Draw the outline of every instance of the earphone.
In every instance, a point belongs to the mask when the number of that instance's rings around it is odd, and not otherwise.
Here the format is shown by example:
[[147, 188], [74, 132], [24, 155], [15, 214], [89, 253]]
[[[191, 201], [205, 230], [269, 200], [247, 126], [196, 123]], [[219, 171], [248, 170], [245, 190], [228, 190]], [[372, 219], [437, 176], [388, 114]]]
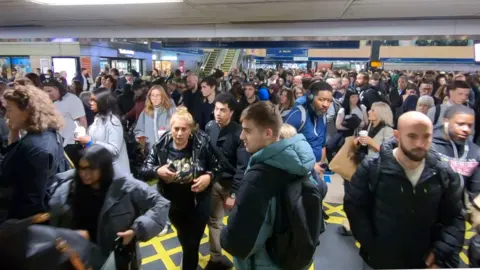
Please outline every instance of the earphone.
[[314, 99], [314, 96], [311, 90], [316, 83], [318, 83], [322, 82], [321, 80], [317, 80], [313, 82], [312, 83], [307, 90], [306, 95], [307, 104], [308, 103], [312, 103]]

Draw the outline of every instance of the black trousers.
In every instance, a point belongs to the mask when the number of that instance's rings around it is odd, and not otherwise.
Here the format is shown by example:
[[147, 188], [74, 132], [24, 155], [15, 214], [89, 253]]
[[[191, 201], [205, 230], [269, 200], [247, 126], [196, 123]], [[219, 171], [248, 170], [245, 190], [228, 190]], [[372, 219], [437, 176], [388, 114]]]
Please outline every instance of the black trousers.
[[[181, 203], [181, 205], [172, 202], [169, 214], [170, 221], [177, 231], [177, 235], [183, 251], [182, 270], [196, 270], [198, 266], [199, 256], [199, 250], [200, 242], [203, 237], [206, 226], [209, 219], [209, 214], [211, 199], [206, 200], [203, 197], [202, 202], [195, 203], [193, 199], [188, 203]], [[190, 199], [184, 198], [186, 200], [190, 201]]]

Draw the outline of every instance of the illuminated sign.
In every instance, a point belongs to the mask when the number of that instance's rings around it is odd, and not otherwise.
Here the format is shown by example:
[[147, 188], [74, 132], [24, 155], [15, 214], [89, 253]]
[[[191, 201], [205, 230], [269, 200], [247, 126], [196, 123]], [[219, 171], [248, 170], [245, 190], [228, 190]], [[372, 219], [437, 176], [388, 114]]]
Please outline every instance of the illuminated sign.
[[370, 61], [370, 66], [373, 68], [381, 68], [383, 66], [382, 62], [378, 61]]
[[136, 52], [132, 50], [122, 49], [118, 49], [119, 54], [128, 55], [134, 55], [135, 53]]

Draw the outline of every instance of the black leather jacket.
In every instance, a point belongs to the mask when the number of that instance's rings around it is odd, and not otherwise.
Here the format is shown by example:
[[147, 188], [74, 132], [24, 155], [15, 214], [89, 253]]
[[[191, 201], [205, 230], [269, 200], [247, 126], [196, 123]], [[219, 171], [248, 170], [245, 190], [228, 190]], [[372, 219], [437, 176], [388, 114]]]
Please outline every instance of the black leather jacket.
[[[201, 193], [208, 191], [213, 184], [214, 176], [219, 170], [217, 158], [213, 153], [209, 142], [209, 138], [205, 132], [199, 130], [193, 133], [189, 143], [192, 145], [193, 174], [194, 178], [196, 178], [208, 172], [213, 174], [210, 186], [204, 191]], [[158, 168], [168, 163], [167, 161], [169, 145], [173, 140], [171, 132], [169, 130], [161, 137], [159, 141], [151, 150], [145, 160], [140, 172], [140, 178], [146, 181], [158, 178], [157, 172]], [[170, 200], [175, 195], [171, 194], [165, 194], [163, 188], [166, 186], [180, 185], [178, 184], [165, 184], [161, 179], [158, 183], [159, 190]], [[181, 185], [186, 186], [190, 187], [190, 185]]]

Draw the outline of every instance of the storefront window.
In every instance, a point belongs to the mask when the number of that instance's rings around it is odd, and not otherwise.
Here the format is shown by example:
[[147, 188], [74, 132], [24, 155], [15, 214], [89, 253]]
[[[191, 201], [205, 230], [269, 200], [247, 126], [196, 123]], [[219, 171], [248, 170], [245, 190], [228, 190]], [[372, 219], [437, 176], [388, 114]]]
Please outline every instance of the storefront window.
[[172, 65], [171, 61], [154, 61], [154, 68], [161, 72], [163, 71], [164, 72], [167, 74], [169, 74], [171, 73]]
[[132, 59], [131, 62], [131, 69], [133, 69], [140, 73], [142, 72], [142, 60], [138, 59]]
[[109, 62], [109, 60], [105, 58], [101, 58], [100, 61], [100, 68], [101, 72], [103, 72], [107, 69], [106, 68], [110, 69]]
[[11, 64], [17, 71], [18, 72], [22, 74], [26, 74], [32, 72], [30, 58], [28, 57], [12, 57], [11, 60], [12, 61]]
[[116, 59], [111, 61], [112, 65], [112, 68], [116, 68], [119, 72], [122, 76], [122, 74], [126, 74], [129, 70], [129, 60], [118, 60]]
[[62, 71], [66, 72], [67, 76], [68, 77], [64, 79], [66, 79], [69, 85], [72, 81], [77, 72], [77, 59], [75, 58], [52, 58], [53, 64], [53, 68], [54, 72], [62, 72]]
[[11, 65], [10, 58], [8, 57], [0, 57], [0, 76], [2, 77], [6, 75], [7, 78], [11, 78]]

